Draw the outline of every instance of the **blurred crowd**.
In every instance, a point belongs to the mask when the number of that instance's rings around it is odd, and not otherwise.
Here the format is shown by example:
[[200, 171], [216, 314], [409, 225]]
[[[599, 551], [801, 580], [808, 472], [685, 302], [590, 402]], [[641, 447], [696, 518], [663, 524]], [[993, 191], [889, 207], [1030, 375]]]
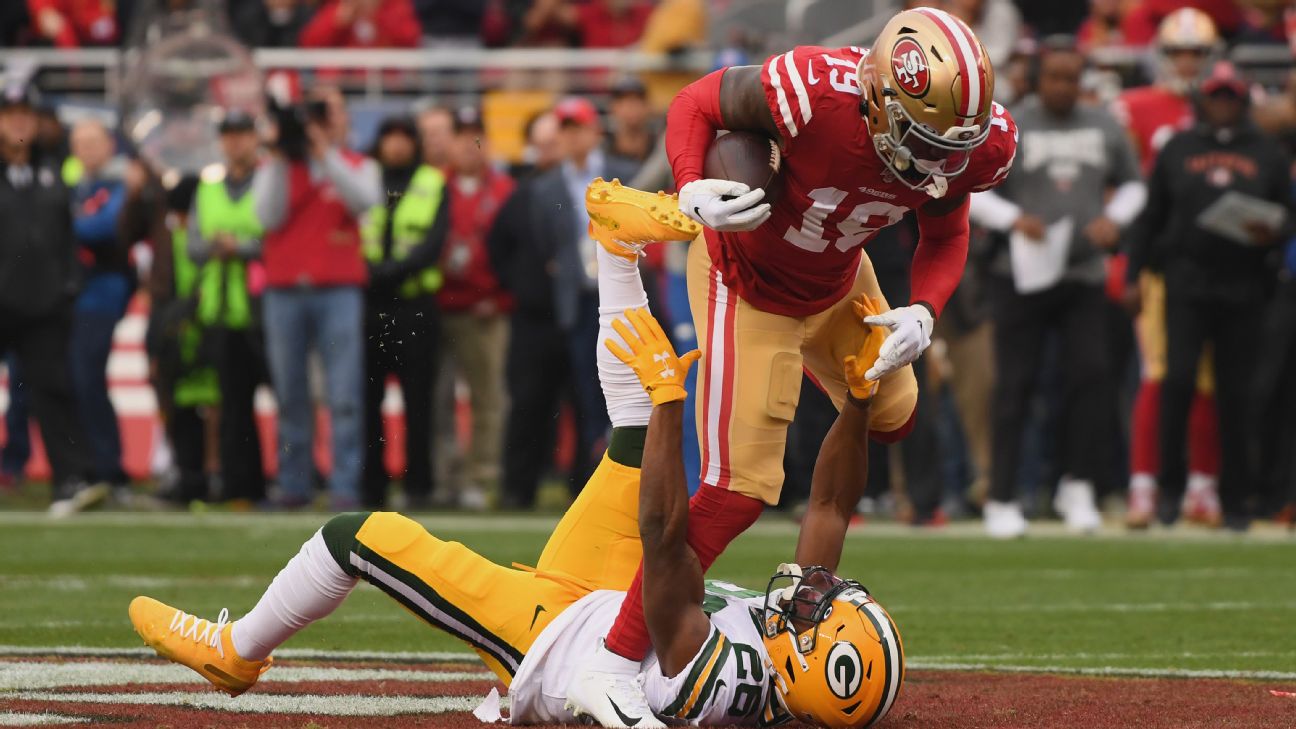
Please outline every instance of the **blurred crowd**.
[[[705, 0], [472, 0], [227, 0], [225, 19], [238, 39], [250, 47], [354, 48], [471, 47], [550, 47], [619, 48], [638, 43], [650, 24], [695, 25], [707, 6]], [[0, 46], [109, 47], [120, 45], [132, 24], [132, 14], [145, 4], [103, 0], [12, 0], [0, 12]], [[183, 11], [211, 0], [156, 0], [164, 10]]]
[[[55, 510], [66, 511], [129, 492], [106, 370], [113, 332], [133, 297], [149, 300], [147, 356], [173, 464], [154, 498], [178, 505], [206, 499], [264, 508], [300, 508], [326, 497], [330, 508], [532, 508], [541, 483], [555, 476], [574, 493], [593, 466], [609, 428], [592, 356], [598, 330], [592, 242], [586, 233], [581, 191], [596, 176], [671, 188], [658, 142], [663, 115], [638, 77], [608, 73], [604, 97], [565, 97], [528, 118], [523, 152], [509, 165], [491, 148], [488, 107], [421, 100], [381, 121], [371, 139], [353, 149], [348, 100], [337, 88], [311, 84], [299, 104], [259, 116], [231, 109], [214, 121], [223, 158], [197, 175], [177, 175], [143, 162], [114, 130], [90, 119], [65, 127], [32, 87], [7, 88], [0, 116], [0, 351], [8, 353], [10, 395], [2, 479], [22, 478], [27, 416], [38, 421], [53, 474]], [[1006, 186], [972, 200], [973, 241], [965, 280], [937, 326], [934, 346], [919, 363], [920, 401], [914, 434], [897, 446], [874, 445], [863, 514], [887, 512], [921, 527], [980, 512], [992, 536], [1018, 537], [1033, 516], [1058, 514], [1077, 532], [1095, 529], [1103, 512], [1122, 512], [1131, 528], [1188, 519], [1242, 530], [1255, 516], [1293, 521], [1296, 481], [1296, 232], [1289, 152], [1296, 151], [1296, 87], [1266, 86], [1225, 60], [1236, 44], [1290, 45], [1296, 22], [1288, 2], [1150, 0], [1032, 3], [1000, 0], [932, 0], [967, 20], [984, 42], [998, 69], [996, 97], [1016, 117], [1021, 147]], [[229, 26], [248, 46], [630, 46], [659, 26], [705, 27], [705, 17], [737, 4], [684, 0], [231, 0]], [[29, 0], [4, 43], [68, 47], [119, 43], [123, 2]], [[807, 380], [788, 442], [786, 508], [805, 500], [815, 453], [834, 417], [828, 400]], [[909, 219], [880, 233], [866, 248], [889, 301], [908, 299], [908, 266], [918, 227]], [[652, 246], [643, 268], [654, 309], [688, 337], [688, 307], [674, 303], [681, 252]], [[1228, 190], [1260, 220], [1230, 227], [1204, 214]], [[274, 451], [262, 452], [256, 392], [265, 386], [276, 403]], [[1107, 66], [1103, 49], [1136, 53], [1135, 68]]]

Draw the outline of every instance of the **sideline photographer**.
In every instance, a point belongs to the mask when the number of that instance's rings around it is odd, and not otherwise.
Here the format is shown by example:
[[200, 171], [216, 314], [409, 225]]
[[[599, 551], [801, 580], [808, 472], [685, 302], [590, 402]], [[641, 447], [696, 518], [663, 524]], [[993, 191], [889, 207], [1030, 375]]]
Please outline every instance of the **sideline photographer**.
[[251, 186], [257, 214], [266, 231], [263, 252], [267, 288], [264, 297], [264, 323], [269, 364], [278, 404], [279, 506], [296, 509], [311, 502], [313, 411], [307, 373], [308, 351], [314, 347], [323, 362], [332, 436], [332, 471], [328, 482], [334, 509], [346, 509], [357, 505], [363, 458], [363, 289], [368, 275], [361, 253], [360, 216], [382, 200], [381, 176], [375, 162], [345, 147], [349, 124], [344, 98], [336, 88], [313, 91], [306, 104], [275, 111], [279, 129], [271, 159], [258, 170]]

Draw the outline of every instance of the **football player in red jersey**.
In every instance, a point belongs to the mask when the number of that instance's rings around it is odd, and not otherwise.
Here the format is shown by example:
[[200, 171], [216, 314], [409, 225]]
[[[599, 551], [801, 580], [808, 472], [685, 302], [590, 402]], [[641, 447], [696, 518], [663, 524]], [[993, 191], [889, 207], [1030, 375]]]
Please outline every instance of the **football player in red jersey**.
[[[961, 278], [968, 245], [968, 194], [993, 187], [1008, 174], [1016, 149], [1015, 125], [1005, 109], [992, 101], [994, 74], [984, 48], [966, 24], [940, 10], [919, 8], [898, 13], [883, 29], [871, 49], [799, 47], [754, 66], [725, 68], [696, 81], [677, 96], [668, 114], [667, 148], [679, 190], [679, 209], [706, 229], [690, 247], [687, 277], [694, 321], [702, 351], [697, 417], [702, 456], [702, 484], [690, 504], [689, 541], [704, 569], [781, 494], [786, 431], [796, 409], [803, 369], [810, 374], [841, 409], [847, 402], [847, 381], [840, 362], [863, 346], [872, 325], [890, 330], [866, 378], [879, 383], [869, 414], [873, 438], [893, 442], [908, 433], [918, 390], [910, 364], [929, 346], [934, 321]], [[661, 197], [597, 181], [587, 196], [594, 237], [609, 248], [682, 237], [683, 227], [663, 214]], [[719, 130], [759, 131], [778, 141], [782, 155], [781, 189], [766, 202], [762, 192], [733, 181], [703, 178], [704, 156]], [[637, 578], [598, 659], [576, 676], [568, 697], [598, 695], [601, 686], [622, 686], [649, 648]], [[912, 300], [893, 310], [886, 305], [863, 247], [879, 229], [894, 224], [912, 209], [917, 215], [921, 233], [912, 264]], [[835, 570], [858, 494], [812, 495], [796, 557]], [[659, 217], [660, 233], [627, 241], [625, 232], [650, 214]], [[862, 295], [880, 302], [880, 313], [861, 319], [851, 302]]]
[[[1196, 8], [1183, 8], [1168, 15], [1159, 25], [1156, 46], [1159, 79], [1157, 83], [1124, 91], [1112, 109], [1129, 131], [1140, 155], [1145, 176], [1149, 173], [1160, 148], [1174, 134], [1190, 126], [1195, 121], [1191, 93], [1220, 50], [1220, 37], [1210, 17]], [[1164, 281], [1159, 271], [1143, 270], [1125, 287], [1126, 304], [1138, 311], [1135, 324], [1141, 359], [1141, 383], [1135, 399], [1131, 428], [1131, 472], [1127, 526], [1146, 529], [1154, 518], [1157, 485], [1160, 384], [1166, 371], [1165, 298]], [[1219, 523], [1220, 508], [1215, 486], [1219, 455], [1217, 420], [1214, 412], [1212, 359], [1207, 352], [1198, 369], [1198, 390], [1190, 417], [1190, 473], [1184, 513], [1189, 520], [1213, 525]], [[1123, 256], [1111, 272], [1122, 284], [1126, 276]]]

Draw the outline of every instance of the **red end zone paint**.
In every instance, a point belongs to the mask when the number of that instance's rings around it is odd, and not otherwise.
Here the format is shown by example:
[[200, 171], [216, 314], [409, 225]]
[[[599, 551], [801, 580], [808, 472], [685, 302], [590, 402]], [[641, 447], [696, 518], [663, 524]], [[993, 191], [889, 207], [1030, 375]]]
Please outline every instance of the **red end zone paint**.
[[[479, 673], [481, 666], [282, 661], [267, 676], [282, 668], [300, 669], [295, 675], [305, 675], [310, 670], [374, 668], [410, 672], [411, 681], [399, 674], [388, 680], [269, 680], [235, 700], [209, 689], [199, 677], [179, 672], [175, 683], [143, 683], [90, 686], [62, 686], [28, 689], [9, 683], [0, 692], [0, 723], [7, 714], [47, 715], [132, 728], [167, 726], [202, 727], [210, 726], [368, 728], [445, 727], [455, 729], [483, 727], [468, 711], [496, 684], [488, 679], [453, 681], [427, 680], [440, 675]], [[936, 671], [911, 671], [898, 701], [882, 728], [902, 729], [1114, 729], [1133, 726], [1142, 729], [1272, 728], [1296, 726], [1296, 702], [1272, 700], [1271, 696], [1289, 693], [1242, 681], [1185, 679], [1103, 679], [1024, 674], [985, 674]], [[420, 701], [436, 709], [412, 713], [342, 715], [311, 710], [361, 702], [373, 707], [392, 709], [398, 701]], [[116, 661], [124, 678], [143, 666], [155, 672], [161, 661]], [[50, 661], [4, 661], [10, 676], [18, 663], [29, 664], [34, 672], [51, 665]], [[283, 705], [283, 711], [265, 712], [271, 701]], [[196, 703], [197, 707], [174, 704], [179, 701]]]

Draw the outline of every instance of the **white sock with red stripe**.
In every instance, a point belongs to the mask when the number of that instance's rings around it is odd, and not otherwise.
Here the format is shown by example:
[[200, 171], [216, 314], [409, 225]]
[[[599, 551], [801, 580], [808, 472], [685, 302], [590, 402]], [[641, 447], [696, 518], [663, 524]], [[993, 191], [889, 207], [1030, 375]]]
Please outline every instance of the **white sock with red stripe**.
[[301, 629], [333, 612], [351, 592], [359, 580], [344, 572], [330, 553], [321, 531], [317, 531], [277, 575], [251, 612], [234, 623], [231, 629], [231, 640], [236, 653], [245, 660], [258, 661], [265, 659], [277, 647]]
[[608, 412], [613, 427], [647, 427], [652, 411], [652, 402], [635, 373], [611, 353], [603, 343], [610, 338], [625, 348], [625, 343], [612, 327], [612, 321], [631, 308], [648, 308], [648, 301], [636, 261], [612, 254], [599, 246], [597, 250], [600, 334], [597, 341], [596, 354], [600, 383], [604, 393]]

